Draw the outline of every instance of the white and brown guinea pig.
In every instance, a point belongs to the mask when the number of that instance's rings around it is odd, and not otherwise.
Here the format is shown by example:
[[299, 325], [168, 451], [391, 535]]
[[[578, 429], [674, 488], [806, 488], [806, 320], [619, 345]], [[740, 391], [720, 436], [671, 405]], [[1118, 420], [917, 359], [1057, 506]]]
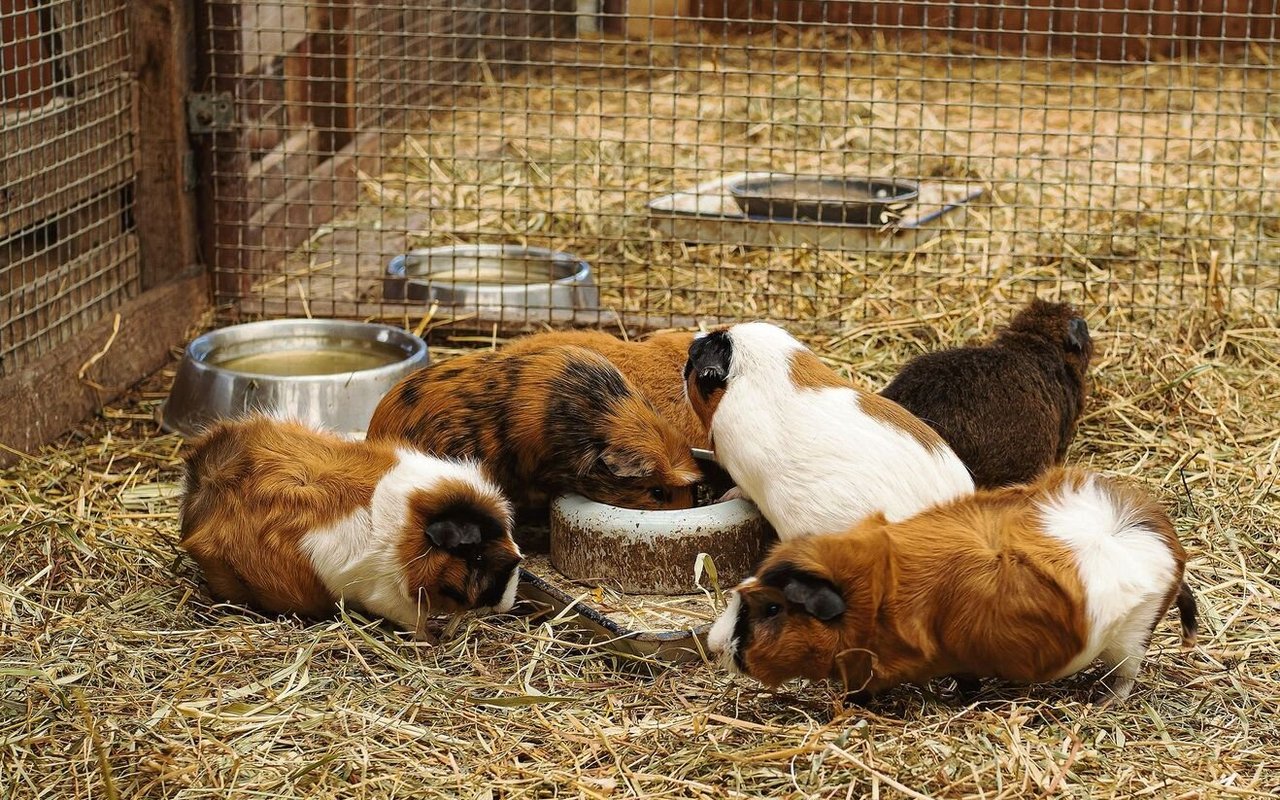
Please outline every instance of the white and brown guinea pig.
[[606, 332], [593, 330], [574, 330], [539, 333], [514, 339], [502, 348], [507, 353], [532, 352], [560, 345], [570, 345], [584, 348], [601, 354], [623, 374], [658, 413], [684, 435], [691, 447], [708, 448], [709, 440], [704, 427], [686, 400], [682, 373], [694, 332], [662, 332], [637, 341], [625, 341]]
[[527, 351], [476, 351], [420, 369], [393, 386], [375, 410], [367, 433], [370, 440], [406, 441], [418, 449], [444, 457], [475, 459], [520, 508], [540, 508], [556, 493], [573, 491], [600, 502], [633, 508], [689, 509], [694, 503], [694, 489], [702, 476], [685, 439], [672, 424], [660, 416], [623, 374], [602, 355], [576, 346], [556, 346]]
[[220, 424], [193, 443], [186, 459], [186, 486], [181, 508], [181, 546], [198, 561], [215, 598], [275, 613], [319, 617], [331, 615], [339, 598], [423, 636], [428, 617], [484, 607], [503, 612], [513, 607], [521, 553], [512, 539], [512, 511], [500, 491], [474, 464], [444, 460], [393, 445], [352, 441], [296, 423], [259, 416]]
[[844, 532], [866, 516], [882, 511], [890, 521], [900, 521], [928, 507], [974, 492], [974, 484], [965, 466], [933, 430], [889, 400], [852, 387], [782, 328], [755, 321], [711, 333], [693, 340], [685, 370], [687, 397], [709, 431], [719, 464], [728, 472], [743, 495], [755, 502], [782, 540], [808, 535]]
[[878, 692], [904, 682], [921, 683], [943, 675], [971, 678], [993, 677], [1026, 683], [1054, 680], [1078, 672], [1100, 658], [1110, 669], [1111, 693], [1121, 699], [1130, 692], [1156, 626], [1175, 601], [1180, 612], [1184, 647], [1196, 641], [1196, 602], [1184, 579], [1185, 554], [1168, 516], [1144, 493], [1094, 474], [1055, 468], [1032, 485], [978, 492], [895, 524], [876, 514], [844, 534], [782, 542], [732, 594], [728, 607], [710, 631], [709, 646], [725, 665], [773, 687], [791, 678], [842, 680], [850, 691]]

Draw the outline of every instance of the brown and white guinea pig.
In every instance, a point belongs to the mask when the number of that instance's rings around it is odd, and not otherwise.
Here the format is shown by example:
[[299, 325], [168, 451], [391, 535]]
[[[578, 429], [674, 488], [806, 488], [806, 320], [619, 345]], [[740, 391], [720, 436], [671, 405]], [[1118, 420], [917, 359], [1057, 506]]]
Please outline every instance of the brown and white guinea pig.
[[370, 440], [402, 439], [423, 450], [441, 456], [475, 459], [520, 507], [541, 507], [552, 495], [569, 490], [603, 503], [641, 509], [673, 509], [693, 507], [695, 487], [701, 476], [685, 438], [650, 406], [630, 382], [603, 356], [580, 347], [559, 346], [528, 352], [478, 351], [427, 367], [406, 377], [390, 390], [375, 410], [368, 432]]
[[181, 546], [197, 560], [215, 597], [273, 613], [320, 617], [331, 615], [339, 598], [423, 636], [427, 618], [480, 607], [504, 612], [513, 606], [521, 554], [512, 537], [512, 511], [498, 488], [473, 464], [444, 460], [390, 444], [351, 441], [295, 423], [260, 416], [219, 424], [193, 443], [186, 459], [185, 492], [181, 507]]
[[1070, 305], [1035, 300], [1016, 315], [1010, 324], [987, 346], [956, 348], [922, 355], [910, 361], [880, 394], [902, 406], [936, 430], [971, 471], [976, 485], [985, 488], [1025, 483], [1064, 459], [1088, 394], [1086, 375], [1093, 350], [1087, 324]]
[[625, 341], [602, 331], [577, 330], [545, 332], [514, 339], [502, 348], [508, 353], [532, 352], [559, 345], [578, 346], [601, 354], [624, 375], [657, 412], [685, 436], [691, 447], [708, 448], [709, 440], [705, 429], [686, 399], [682, 372], [695, 334], [691, 332], [666, 332], [653, 335], [639, 341]]
[[814, 534], [841, 533], [872, 513], [883, 512], [890, 521], [900, 521], [928, 507], [974, 492], [974, 485], [964, 465], [934, 431], [890, 400], [853, 388], [787, 332], [769, 323], [751, 322], [708, 334], [693, 341], [685, 371], [688, 399], [709, 431], [719, 464], [730, 474], [741, 493], [755, 502], [782, 540]]
[[843, 680], [850, 691], [877, 692], [904, 682], [924, 682], [936, 676], [995, 677], [1029, 684], [1069, 676], [1100, 658], [1111, 669], [1111, 692], [1119, 699], [1129, 694], [1156, 625], [1176, 599], [1185, 647], [1196, 640], [1196, 602], [1184, 579], [1185, 554], [1169, 518], [1151, 498], [1132, 488], [1087, 472], [1053, 469], [1033, 485], [982, 491], [893, 524], [876, 514], [844, 534], [782, 542], [732, 594], [726, 612], [713, 624], [708, 644], [726, 666], [774, 686], [792, 678]]

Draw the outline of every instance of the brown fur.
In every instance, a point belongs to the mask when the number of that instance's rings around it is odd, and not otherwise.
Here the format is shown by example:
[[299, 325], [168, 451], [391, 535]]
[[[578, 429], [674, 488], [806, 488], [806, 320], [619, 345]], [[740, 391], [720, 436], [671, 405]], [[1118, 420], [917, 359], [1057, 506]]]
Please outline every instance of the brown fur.
[[[738, 590], [748, 614], [750, 634], [739, 660], [748, 673], [769, 686], [797, 677], [842, 679], [850, 690], [876, 692], [904, 682], [922, 682], [941, 675], [998, 677], [1020, 682], [1046, 681], [1059, 673], [1082, 651], [1088, 636], [1083, 587], [1070, 548], [1040, 532], [1035, 502], [1070, 481], [1078, 486], [1086, 474], [1056, 469], [1031, 486], [983, 491], [893, 525], [877, 514], [845, 534], [803, 538], [779, 544], [757, 570], [758, 581], [744, 583]], [[839, 616], [825, 623], [786, 596], [785, 586], [798, 576], [809, 585], [831, 587], [847, 605]], [[1152, 501], [1131, 488], [1105, 482], [1116, 495], [1136, 499], [1141, 516], [1165, 537], [1179, 566], [1169, 602], [1178, 591], [1184, 555], [1166, 515]]]
[[989, 345], [938, 351], [911, 360], [881, 393], [935, 429], [968, 467], [980, 489], [1025, 483], [1064, 459], [1088, 396], [1087, 372], [1093, 349], [1083, 322], [1070, 305], [1036, 300], [1023, 309]]
[[579, 330], [545, 332], [515, 339], [503, 348], [508, 353], [535, 352], [551, 347], [566, 345], [581, 347], [601, 354], [623, 374], [658, 413], [684, 435], [691, 447], [709, 448], [708, 434], [685, 397], [682, 373], [694, 335], [690, 332], [674, 332], [658, 333], [640, 341], [625, 341], [602, 331]]
[[200, 564], [215, 598], [251, 605], [267, 612], [319, 617], [331, 612], [336, 598], [323, 586], [297, 542], [311, 530], [337, 522], [370, 502], [377, 480], [395, 463], [394, 451], [388, 446], [365, 446], [318, 433], [296, 423], [282, 423], [259, 417], [243, 422], [220, 425], [192, 444], [187, 459], [188, 490], [183, 501], [180, 545]]
[[[294, 423], [257, 417], [220, 424], [192, 444], [186, 459], [187, 489], [182, 503], [180, 544], [200, 565], [215, 599], [256, 607], [264, 612], [320, 618], [332, 615], [338, 596], [323, 584], [300, 545], [302, 538], [317, 528], [329, 526], [370, 505], [377, 483], [399, 460], [392, 444], [353, 442]], [[455, 553], [428, 547], [423, 530], [438, 514], [463, 506], [490, 516], [508, 535], [483, 545], [489, 563], [514, 564], [518, 557], [509, 536], [512, 523], [510, 511], [500, 496], [479, 495], [474, 489], [444, 482], [411, 498], [412, 514], [400, 544], [411, 586], [432, 614], [474, 607], [484, 583]]]
[[897, 404], [877, 395], [860, 390], [829, 367], [811, 350], [796, 350], [791, 356], [790, 377], [793, 384], [800, 389], [851, 388], [857, 390], [860, 409], [869, 416], [905, 432], [926, 448], [937, 450], [945, 446], [941, 437], [927, 425]]
[[420, 370], [393, 387], [376, 409], [368, 431], [371, 440], [407, 440], [420, 449], [437, 455], [476, 459], [517, 504], [530, 508], [544, 504], [550, 495], [571, 490], [598, 501], [635, 508], [688, 508], [694, 504], [693, 489], [701, 475], [684, 436], [670, 423], [658, 415], [633, 386], [604, 356], [572, 345], [543, 348], [475, 352]]

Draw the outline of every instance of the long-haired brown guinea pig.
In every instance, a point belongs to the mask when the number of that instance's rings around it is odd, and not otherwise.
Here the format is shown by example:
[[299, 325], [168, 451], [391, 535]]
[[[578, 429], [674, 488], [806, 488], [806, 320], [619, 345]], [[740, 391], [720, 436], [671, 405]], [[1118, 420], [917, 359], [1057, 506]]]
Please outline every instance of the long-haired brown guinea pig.
[[966, 468], [935, 432], [891, 401], [854, 387], [821, 362], [815, 354], [781, 328], [761, 321], [731, 326], [694, 340], [685, 371], [689, 402], [709, 430], [719, 464], [726, 469], [743, 495], [754, 501], [782, 540], [808, 535], [843, 532], [868, 515], [882, 511], [891, 520], [902, 520], [928, 507], [973, 492], [974, 486]]
[[1174, 601], [1180, 611], [1184, 647], [1194, 644], [1197, 629], [1195, 600], [1184, 579], [1185, 554], [1168, 516], [1144, 493], [1097, 475], [1055, 468], [1032, 485], [981, 491], [896, 524], [876, 515], [844, 534], [782, 542], [732, 595], [727, 609], [713, 625], [708, 644], [725, 665], [773, 687], [791, 678], [843, 680], [848, 689], [872, 694], [905, 682], [924, 682], [937, 676], [994, 677], [1025, 683], [1048, 681], [1074, 674], [1099, 658], [1110, 668], [1111, 694], [1119, 700], [1129, 694], [1157, 624]]
[[322, 617], [331, 615], [339, 598], [429, 639], [425, 625], [429, 617], [483, 607], [505, 612], [513, 606], [521, 554], [512, 539], [511, 505], [474, 464], [443, 460], [388, 444], [351, 441], [295, 423], [260, 416], [219, 424], [193, 443], [186, 459], [185, 493], [181, 506], [181, 545], [200, 564], [213, 595], [220, 600], [249, 605], [270, 613]]
[[367, 432], [371, 440], [404, 440], [434, 455], [476, 459], [520, 507], [541, 507], [554, 493], [573, 491], [600, 502], [635, 508], [690, 508], [694, 502], [694, 488], [701, 476], [684, 436], [657, 414], [625, 377], [602, 355], [574, 346], [557, 346], [529, 352], [478, 351], [427, 367], [406, 377], [388, 392], [376, 409]]
[[576, 330], [539, 333], [514, 339], [502, 348], [509, 353], [532, 352], [560, 345], [578, 346], [601, 354], [623, 374], [658, 413], [684, 435], [691, 447], [709, 448], [708, 434], [686, 399], [682, 372], [695, 334], [691, 332], [662, 332], [637, 341], [626, 341], [602, 331]]
[[902, 406], [936, 430], [971, 471], [976, 485], [985, 488], [1025, 483], [1064, 459], [1086, 400], [1088, 390], [1086, 376], [1093, 349], [1087, 324], [1070, 305], [1036, 300], [1022, 309], [989, 345], [945, 350], [918, 356], [905, 366], [880, 394]]

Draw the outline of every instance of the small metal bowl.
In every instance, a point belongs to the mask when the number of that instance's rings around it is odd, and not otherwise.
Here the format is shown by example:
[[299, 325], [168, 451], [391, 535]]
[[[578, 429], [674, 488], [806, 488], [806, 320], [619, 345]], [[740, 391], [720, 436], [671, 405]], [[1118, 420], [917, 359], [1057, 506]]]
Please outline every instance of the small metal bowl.
[[572, 581], [607, 586], [629, 594], [683, 595], [700, 591], [694, 581], [695, 562], [699, 553], [708, 553], [715, 565], [719, 586], [727, 589], [749, 575], [762, 558], [774, 533], [755, 505], [742, 498], [684, 510], [638, 510], [606, 505], [572, 493], [554, 499], [551, 508], [549, 561], [559, 572]]
[[730, 185], [727, 189], [747, 215], [777, 220], [814, 220], [836, 224], [867, 225], [883, 225], [899, 217], [902, 211], [917, 200], [919, 192], [918, 183], [900, 179], [836, 178], [776, 174], [767, 177], [744, 180]]
[[457, 245], [415, 250], [390, 260], [383, 284], [383, 299], [393, 301], [435, 302], [456, 312], [473, 312], [510, 318], [549, 319], [553, 312], [593, 311], [599, 309], [599, 296], [588, 263], [570, 254], [548, 249], [510, 245]]
[[422, 339], [397, 328], [377, 324], [335, 320], [284, 319], [235, 325], [206, 333], [188, 344], [169, 397], [158, 414], [163, 428], [188, 436], [197, 435], [213, 422], [257, 412], [290, 417], [347, 435], [364, 432], [381, 397], [403, 377], [429, 363], [427, 344]]

